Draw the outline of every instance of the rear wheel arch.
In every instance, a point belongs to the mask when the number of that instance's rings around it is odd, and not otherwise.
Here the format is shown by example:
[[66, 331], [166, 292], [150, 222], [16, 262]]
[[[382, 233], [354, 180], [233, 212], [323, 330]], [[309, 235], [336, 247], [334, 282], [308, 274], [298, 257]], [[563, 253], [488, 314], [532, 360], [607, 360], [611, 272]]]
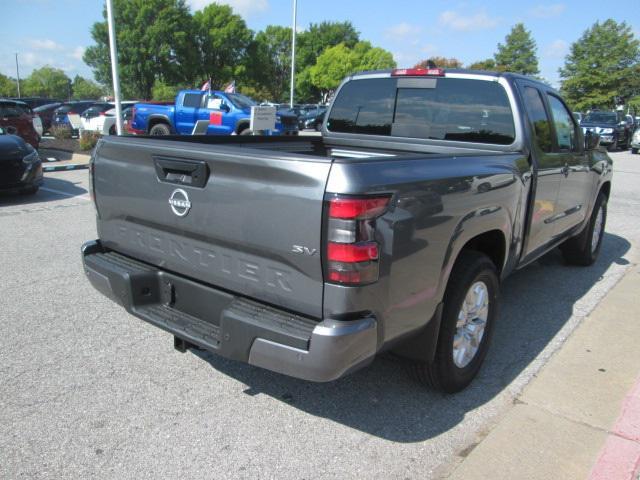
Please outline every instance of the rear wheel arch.
[[239, 134], [250, 127], [250, 122], [247, 120], [242, 120], [238, 122], [235, 130], [236, 134]]

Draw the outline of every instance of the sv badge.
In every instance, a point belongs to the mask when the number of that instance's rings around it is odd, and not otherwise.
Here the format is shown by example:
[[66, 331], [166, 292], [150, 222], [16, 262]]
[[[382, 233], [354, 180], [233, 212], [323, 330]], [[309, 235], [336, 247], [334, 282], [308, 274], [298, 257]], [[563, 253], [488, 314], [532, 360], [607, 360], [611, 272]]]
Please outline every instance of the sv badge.
[[293, 245], [292, 248], [291, 252], [297, 254], [313, 256], [317, 253], [317, 249], [311, 249], [305, 246], [295, 245]]

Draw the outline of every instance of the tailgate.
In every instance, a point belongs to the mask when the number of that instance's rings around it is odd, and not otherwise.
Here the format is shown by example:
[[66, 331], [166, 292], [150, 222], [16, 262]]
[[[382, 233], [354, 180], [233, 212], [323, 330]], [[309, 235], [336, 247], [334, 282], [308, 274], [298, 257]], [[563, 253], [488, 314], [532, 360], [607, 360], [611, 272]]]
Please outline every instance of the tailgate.
[[324, 189], [331, 165], [330, 159], [266, 151], [236, 146], [206, 145], [154, 139], [108, 138], [96, 151], [94, 162], [94, 185], [98, 217], [98, 234], [105, 247], [176, 273], [249, 297], [318, 318], [322, 317], [323, 276], [320, 251]]

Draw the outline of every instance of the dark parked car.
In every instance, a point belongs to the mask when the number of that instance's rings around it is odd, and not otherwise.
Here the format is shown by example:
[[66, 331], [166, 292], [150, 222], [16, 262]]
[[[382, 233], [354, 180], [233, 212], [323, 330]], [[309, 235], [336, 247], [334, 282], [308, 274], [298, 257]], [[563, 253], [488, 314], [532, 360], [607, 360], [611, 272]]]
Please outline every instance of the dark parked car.
[[18, 101], [0, 99], [0, 125], [6, 133], [19, 135], [21, 137], [32, 146], [37, 149], [39, 147], [40, 135], [35, 129], [34, 120], [34, 113], [25, 103]]
[[600, 135], [600, 144], [607, 147], [608, 151], [613, 151], [619, 148], [629, 148], [630, 145], [632, 132], [624, 116], [621, 112], [602, 111], [596, 110], [584, 116], [580, 124], [584, 133], [591, 132]]
[[298, 120], [300, 130], [309, 129], [314, 129], [320, 131], [322, 124], [327, 108], [324, 106], [320, 106], [316, 108], [308, 110], [306, 113], [301, 115]]
[[[61, 126], [59, 127], [73, 128], [68, 117], [69, 114], [77, 114], [79, 115], [92, 106], [97, 103], [103, 103], [91, 100], [87, 101], [83, 100], [84, 101], [73, 101], [64, 103], [54, 111], [52, 127]], [[77, 134], [77, 130], [74, 129], [74, 133]]]
[[22, 97], [20, 98], [12, 98], [12, 100], [19, 101], [25, 103], [32, 109], [34, 109], [41, 106], [50, 104], [55, 103], [62, 103], [62, 100], [40, 97]]
[[28, 143], [22, 138], [16, 135], [9, 134], [4, 128], [0, 128], [0, 191], [5, 192], [15, 192], [27, 194], [32, 194], [36, 193], [43, 180], [42, 164], [37, 151]]
[[81, 113], [81, 117], [88, 120], [97, 117], [101, 115], [105, 115], [105, 112], [114, 108], [114, 104], [105, 102], [99, 102], [95, 103]]
[[38, 114], [42, 122], [43, 132], [46, 133], [51, 129], [54, 113], [55, 110], [63, 104], [59, 102], [55, 102], [57, 103], [53, 103], [40, 106], [33, 109], [34, 113]]

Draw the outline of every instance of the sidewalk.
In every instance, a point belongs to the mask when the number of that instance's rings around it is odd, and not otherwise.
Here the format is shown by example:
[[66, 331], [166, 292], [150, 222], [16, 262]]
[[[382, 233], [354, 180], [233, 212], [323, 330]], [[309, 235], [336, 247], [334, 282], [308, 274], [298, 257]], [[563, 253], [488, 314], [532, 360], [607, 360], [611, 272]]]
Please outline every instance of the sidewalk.
[[600, 304], [582, 323], [532, 382], [525, 389], [514, 405], [480, 443], [469, 452], [448, 478], [458, 480], [497, 479], [555, 479], [638, 480], [640, 467], [640, 266], [633, 266]]
[[[47, 172], [63, 170], [86, 169], [88, 166], [90, 159], [90, 153], [75, 153], [59, 150], [42, 148], [39, 152], [40, 155], [43, 160], [43, 170]], [[47, 161], [50, 159], [57, 159], [54, 161]]]

